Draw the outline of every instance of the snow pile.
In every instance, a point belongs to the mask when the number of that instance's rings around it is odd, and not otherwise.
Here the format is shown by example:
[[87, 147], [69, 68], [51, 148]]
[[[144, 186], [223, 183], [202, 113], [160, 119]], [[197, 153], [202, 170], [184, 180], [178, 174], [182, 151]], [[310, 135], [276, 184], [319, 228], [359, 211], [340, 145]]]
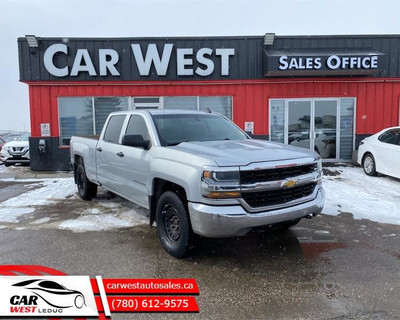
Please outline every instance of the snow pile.
[[337, 215], [342, 212], [352, 213], [355, 219], [367, 219], [378, 222], [394, 224], [400, 224], [400, 181], [396, 179], [384, 176], [378, 177], [371, 177], [366, 175], [360, 167], [333, 167], [328, 169], [332, 174], [339, 173], [339, 175], [325, 175], [323, 185], [326, 192], [326, 201], [323, 213], [331, 215]]
[[149, 219], [145, 211], [138, 207], [135, 209], [130, 209], [121, 212], [121, 210], [127, 209], [120, 205], [114, 203], [112, 213], [103, 213], [103, 211], [96, 208], [86, 210], [76, 219], [70, 219], [59, 224], [59, 228], [70, 230], [75, 232], [96, 231], [108, 230], [120, 228], [126, 228], [149, 223]]

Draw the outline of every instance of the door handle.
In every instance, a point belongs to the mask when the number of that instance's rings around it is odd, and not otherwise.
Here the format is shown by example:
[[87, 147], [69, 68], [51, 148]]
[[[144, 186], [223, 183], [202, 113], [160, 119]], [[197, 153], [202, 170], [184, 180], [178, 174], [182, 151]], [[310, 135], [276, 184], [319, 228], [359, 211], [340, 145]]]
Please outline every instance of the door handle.
[[102, 148], [101, 147], [97, 147], [96, 150], [100, 152], [102, 151]]
[[123, 152], [119, 152], [118, 151], [117, 156], [122, 157], [124, 157], [124, 153]]

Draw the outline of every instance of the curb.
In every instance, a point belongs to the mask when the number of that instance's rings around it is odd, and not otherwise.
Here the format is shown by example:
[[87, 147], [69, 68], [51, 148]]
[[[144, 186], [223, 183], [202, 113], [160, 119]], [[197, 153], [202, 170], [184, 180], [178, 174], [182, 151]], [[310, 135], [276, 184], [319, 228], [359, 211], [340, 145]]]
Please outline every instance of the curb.
[[30, 172], [28, 173], [24, 173], [20, 174], [20, 173], [15, 174], [14, 179], [18, 180], [27, 179], [50, 179], [55, 178], [53, 179], [66, 178], [73, 178], [73, 173], [64, 172], [46, 173], [34, 173]]

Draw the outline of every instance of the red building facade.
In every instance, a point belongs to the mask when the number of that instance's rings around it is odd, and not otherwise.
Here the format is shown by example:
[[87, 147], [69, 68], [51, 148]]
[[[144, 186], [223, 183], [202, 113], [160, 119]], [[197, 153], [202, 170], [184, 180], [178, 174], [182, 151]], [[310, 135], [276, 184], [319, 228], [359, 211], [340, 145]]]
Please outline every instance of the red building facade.
[[[71, 135], [97, 134], [109, 112], [126, 109], [151, 108], [210, 109], [224, 114], [238, 125], [258, 138], [314, 149], [327, 161], [350, 161], [361, 139], [386, 127], [399, 125], [400, 78], [399, 73], [399, 36], [273, 37], [272, 41], [266, 37], [146, 39], [78, 39], [38, 38], [38, 46], [29, 46], [26, 38], [19, 38], [20, 68], [21, 80], [29, 85], [31, 124], [32, 137], [30, 141], [32, 170], [69, 170], [68, 142]], [[46, 154], [37, 152], [40, 140], [46, 142]]]

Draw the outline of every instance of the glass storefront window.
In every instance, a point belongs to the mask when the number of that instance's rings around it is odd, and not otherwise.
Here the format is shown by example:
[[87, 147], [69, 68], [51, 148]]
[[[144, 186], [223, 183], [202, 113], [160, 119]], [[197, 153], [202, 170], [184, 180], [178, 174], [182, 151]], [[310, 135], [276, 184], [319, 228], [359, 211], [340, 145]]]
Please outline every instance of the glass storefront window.
[[353, 98], [344, 98], [340, 100], [340, 158], [344, 160], [352, 160], [353, 142], [353, 121], [354, 117], [355, 99]]
[[158, 109], [162, 108], [166, 109], [187, 110], [203, 110], [210, 109], [211, 111], [220, 113], [232, 120], [232, 97], [228, 96], [209, 96], [205, 97], [193, 96], [170, 96], [168, 97], [60, 97], [58, 101], [59, 109], [60, 141], [60, 145], [68, 145], [72, 135], [82, 136], [93, 135], [100, 135], [104, 124], [108, 116], [112, 112], [133, 109]]
[[60, 139], [61, 145], [68, 145], [72, 135], [77, 135], [81, 136], [92, 135], [94, 134], [93, 121], [93, 116], [92, 97], [84, 97], [80, 98], [74, 97], [65, 97], [63, 98], [59, 98], [58, 102], [59, 108], [59, 113]]
[[205, 110], [209, 109], [213, 112], [217, 112], [225, 116], [230, 119], [232, 119], [232, 97], [228, 96], [199, 96], [201, 97], [193, 96], [178, 96], [174, 97], [164, 97], [164, 109], [185, 110]]
[[284, 143], [284, 130], [285, 108], [285, 100], [271, 100], [270, 107], [270, 140], [275, 142]]
[[164, 100], [164, 109], [181, 110], [196, 110], [198, 109], [197, 102], [197, 97], [189, 96], [185, 97], [165, 97]]
[[108, 116], [111, 112], [129, 110], [129, 104], [128, 97], [94, 97], [95, 123], [95, 134], [100, 135], [104, 124]]
[[270, 140], [277, 142], [290, 144], [294, 146], [301, 147], [313, 150], [320, 154], [323, 159], [338, 160], [351, 160], [354, 147], [354, 127], [353, 123], [355, 104], [355, 98], [314, 98], [306, 99], [270, 99]]
[[201, 96], [199, 99], [199, 109], [202, 110], [206, 110], [208, 109], [213, 112], [217, 112], [227, 117], [227, 118], [232, 120], [232, 97], [228, 96], [205, 97]]

